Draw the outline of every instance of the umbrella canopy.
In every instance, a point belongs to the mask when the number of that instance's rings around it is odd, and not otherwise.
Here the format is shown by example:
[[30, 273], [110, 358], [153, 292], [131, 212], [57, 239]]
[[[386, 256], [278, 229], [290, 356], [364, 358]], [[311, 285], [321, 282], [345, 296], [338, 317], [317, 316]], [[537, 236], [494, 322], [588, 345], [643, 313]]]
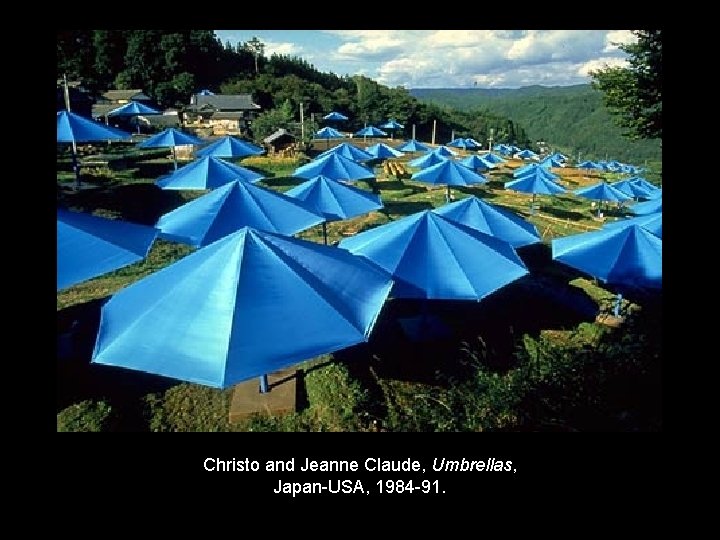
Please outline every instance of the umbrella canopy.
[[326, 220], [331, 221], [348, 219], [365, 213], [383, 208], [382, 202], [379, 195], [344, 184], [323, 176], [318, 176], [285, 192], [287, 196], [303, 201], [308, 208], [324, 216]]
[[225, 136], [196, 152], [196, 156], [200, 157], [211, 156], [223, 158], [240, 158], [255, 155], [260, 155], [265, 152], [263, 149], [251, 143], [236, 138], [231, 136]]
[[106, 116], [127, 116], [150, 115], [159, 115], [163, 113], [156, 109], [135, 101], [130, 102], [112, 110], [107, 113]]
[[535, 225], [508, 211], [487, 203], [476, 197], [472, 196], [465, 199], [445, 205], [433, 211], [438, 214], [466, 226], [507, 242], [515, 248], [539, 242], [540, 236]]
[[429, 151], [429, 153], [434, 153], [440, 156], [445, 157], [451, 157], [457, 155], [457, 153], [446, 146], [440, 146], [438, 147]]
[[404, 128], [404, 126], [393, 119], [391, 119], [383, 125], [382, 123], [379, 127], [383, 129], [393, 130], [402, 129]]
[[322, 216], [313, 212], [298, 200], [270, 190], [249, 183], [234, 181], [189, 202], [172, 211], [161, 216], [156, 225], [161, 232], [160, 237], [198, 247], [205, 246], [246, 226], [286, 235], [291, 235], [318, 224], [325, 220]]
[[184, 145], [200, 145], [205, 143], [205, 141], [196, 137], [183, 132], [174, 128], [169, 128], [161, 132], [138, 144], [138, 148], [170, 147], [174, 147]]
[[605, 228], [617, 228], [637, 225], [647, 230], [662, 239], [662, 212], [655, 213], [643, 216], [611, 222], [604, 225]]
[[370, 146], [365, 149], [367, 153], [371, 154], [375, 159], [382, 159], [396, 157], [400, 157], [404, 155], [402, 152], [395, 149], [383, 143], [377, 143], [377, 144]]
[[563, 162], [567, 161], [568, 157], [563, 154], [559, 152], [554, 152], [554, 153], [549, 156], [549, 157], [558, 161]]
[[535, 172], [521, 177], [515, 180], [505, 183], [505, 188], [520, 192], [533, 194], [552, 195], [565, 192], [565, 188], [541, 174], [542, 169], [538, 168]]
[[334, 180], [346, 180], [351, 181], [363, 179], [370, 179], [375, 177], [375, 173], [371, 170], [361, 165], [354, 161], [336, 153], [330, 153], [330, 154], [299, 167], [294, 171], [293, 176], [309, 179], [321, 175]]
[[600, 182], [600, 183], [573, 191], [574, 194], [591, 200], [614, 202], [623, 202], [632, 199], [621, 191], [604, 182]]
[[651, 193], [656, 192], [661, 192], [661, 188], [659, 188], [642, 177], [636, 176], [635, 177], [631, 177], [626, 180], [627, 181], [642, 188]]
[[156, 228], [74, 212], [57, 209], [57, 291], [63, 289], [139, 261], [146, 257], [158, 233]]
[[447, 186], [446, 200], [450, 201], [450, 186], [465, 186], [475, 184], [486, 183], [487, 179], [483, 176], [454, 161], [446, 160], [444, 162], [428, 167], [412, 175], [411, 179], [417, 181], [438, 185], [443, 184]]
[[207, 89], [204, 89], [199, 92], [198, 91], [198, 95], [206, 96], [210, 96], [215, 95], [214, 93]]
[[131, 134], [109, 126], [104, 125], [69, 111], [57, 111], [57, 143], [76, 143], [111, 140], [121, 140], [131, 138]]
[[333, 121], [345, 121], [349, 118], [341, 113], [334, 111], [333, 111], [323, 117], [324, 120]]
[[561, 161], [550, 156], [540, 161], [538, 165], [544, 168], [560, 168], [565, 166]]
[[635, 198], [640, 198], [649, 199], [653, 198], [652, 194], [648, 190], [644, 188], [640, 185], [629, 181], [630, 180], [621, 180], [609, 184], [614, 188], [619, 190], [630, 197]]
[[331, 153], [335, 153], [354, 161], [365, 161], [374, 159], [373, 155], [349, 143], [343, 142], [318, 155], [316, 159], [322, 158]]
[[496, 167], [496, 165], [487, 161], [481, 157], [477, 155], [473, 154], [458, 162], [462, 165], [472, 170], [488, 170]]
[[329, 353], [367, 340], [392, 285], [388, 275], [365, 261], [337, 248], [244, 228], [119, 291], [102, 309], [100, 325], [92, 362], [137, 370], [224, 389], [244, 380], [275, 371], [322, 354]]
[[387, 133], [373, 126], [368, 126], [356, 132], [355, 131], [355, 135], [366, 137], [368, 136], [372, 137], [383, 136], [387, 136]]
[[172, 147], [173, 151], [172, 154], [175, 171], [177, 169], [177, 160], [174, 147], [182, 145], [197, 145], [204, 144], [204, 141], [193, 136], [182, 132], [173, 128], [169, 128], [151, 137], [145, 141], [138, 144], [138, 148], [167, 147]]
[[639, 287], [662, 288], [662, 240], [638, 225], [631, 225], [626, 227], [604, 229], [556, 239], [552, 240], [552, 254], [553, 258], [609, 283]]
[[326, 139], [333, 138], [342, 138], [345, 136], [336, 129], [331, 127], [325, 127], [315, 132], [315, 138], [322, 138]]
[[516, 158], [517, 157], [524, 159], [533, 159], [538, 157], [536, 153], [530, 150], [526, 149], [521, 151], [516, 154]]
[[411, 139], [396, 148], [396, 150], [404, 152], [423, 152], [431, 150], [428, 146], [424, 145], [415, 139]]
[[518, 178], [524, 177], [530, 175], [539, 175], [549, 180], [557, 180], [559, 176], [542, 167], [538, 164], [529, 164], [513, 171], [513, 177]]
[[507, 162], [504, 159], [491, 153], [488, 153], [483, 155], [479, 157], [481, 157], [485, 160], [491, 163], [498, 164]]
[[646, 215], [655, 213], [662, 212], [662, 198], [652, 200], [636, 204], [632, 206], [629, 210], [631, 214], [638, 215]]
[[601, 169], [603, 168], [599, 164], [592, 161], [587, 160], [582, 162], [577, 165], [577, 168], [581, 169], [596, 170]]
[[205, 156], [182, 167], [173, 173], [155, 181], [156, 185], [162, 189], [171, 190], [203, 190], [214, 189], [237, 180], [254, 183], [265, 177], [251, 170], [225, 161], [219, 158], [211, 156]]
[[408, 162], [408, 165], [412, 167], [418, 167], [424, 169], [434, 165], [448, 161], [448, 158], [433, 152], [430, 152], [412, 160]]
[[480, 148], [480, 145], [472, 139], [464, 138], [457, 138], [447, 143], [447, 147], [453, 147], [462, 148], [467, 150], [471, 150]]
[[399, 298], [478, 300], [528, 273], [523, 263], [508, 243], [452, 221], [431, 211], [426, 210], [366, 231], [341, 241], [338, 247], [367, 258], [391, 274], [395, 280], [392, 296]]

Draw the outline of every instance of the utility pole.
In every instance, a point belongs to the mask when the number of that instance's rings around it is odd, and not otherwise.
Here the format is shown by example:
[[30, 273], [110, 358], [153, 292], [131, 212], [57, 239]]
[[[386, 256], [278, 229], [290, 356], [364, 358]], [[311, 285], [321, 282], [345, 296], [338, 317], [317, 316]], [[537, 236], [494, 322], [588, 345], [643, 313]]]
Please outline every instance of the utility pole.
[[451, 141], [455, 140], [455, 133], [454, 128], [451, 133]]
[[[77, 159], [77, 148], [75, 140], [73, 135], [72, 144], [72, 163], [73, 171], [75, 175], [76, 179], [76, 183], [75, 187], [76, 191], [79, 191], [81, 186], [80, 175], [79, 167]], [[66, 74], [63, 74], [64, 98], [65, 104], [67, 112], [71, 112], [68, 84]]]
[[412, 139], [415, 140], [416, 138], [416, 126], [414, 123], [412, 126]]
[[437, 121], [435, 120], [433, 120], [432, 137], [431, 143], [434, 145], [435, 144], [436, 132], [436, 125]]
[[494, 128], [490, 128], [489, 138], [488, 140], [489, 144], [488, 149], [491, 153], [492, 151], [492, 147], [494, 132]]

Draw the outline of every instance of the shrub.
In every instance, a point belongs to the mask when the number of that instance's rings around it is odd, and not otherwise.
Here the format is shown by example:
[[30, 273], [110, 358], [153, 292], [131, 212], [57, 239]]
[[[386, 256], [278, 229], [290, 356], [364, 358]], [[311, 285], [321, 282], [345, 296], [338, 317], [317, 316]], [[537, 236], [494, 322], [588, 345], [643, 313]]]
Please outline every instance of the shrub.
[[90, 400], [86, 400], [68, 407], [57, 414], [57, 432], [95, 432], [108, 431], [115, 419], [115, 414], [111, 406], [104, 401], [94, 402]]

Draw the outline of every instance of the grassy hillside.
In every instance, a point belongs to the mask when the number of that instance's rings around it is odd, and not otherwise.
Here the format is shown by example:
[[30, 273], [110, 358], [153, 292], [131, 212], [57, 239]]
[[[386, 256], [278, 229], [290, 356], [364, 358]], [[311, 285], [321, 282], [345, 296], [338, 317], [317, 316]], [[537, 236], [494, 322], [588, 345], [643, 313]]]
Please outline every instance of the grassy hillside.
[[413, 89], [410, 93], [423, 102], [453, 107], [462, 110], [486, 110], [496, 114], [507, 116], [522, 126], [532, 140], [545, 140], [555, 147], [570, 153], [576, 158], [579, 151], [582, 159], [614, 159], [639, 164], [646, 160], [657, 161], [661, 159], [661, 141], [630, 141], [622, 136], [622, 130], [615, 125], [609, 113], [602, 103], [602, 95], [587, 84], [562, 87], [551, 87], [533, 86], [516, 89]]

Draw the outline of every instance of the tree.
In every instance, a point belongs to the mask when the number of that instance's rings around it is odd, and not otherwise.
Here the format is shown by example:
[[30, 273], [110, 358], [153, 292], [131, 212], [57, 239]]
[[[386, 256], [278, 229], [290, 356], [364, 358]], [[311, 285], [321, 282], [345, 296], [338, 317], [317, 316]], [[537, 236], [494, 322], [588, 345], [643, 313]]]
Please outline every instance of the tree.
[[250, 41], [243, 43], [243, 48], [253, 54], [255, 62], [255, 69], [256, 75], [259, 71], [258, 64], [258, 58], [264, 54], [265, 44], [260, 41], [255, 35]]
[[592, 72], [593, 86], [603, 92], [605, 105], [616, 118], [616, 122], [620, 127], [628, 129], [625, 135], [632, 139], [662, 138], [662, 30], [638, 30], [632, 32], [637, 38], [637, 43], [620, 45], [620, 49], [628, 53], [630, 68], [610, 67]]

